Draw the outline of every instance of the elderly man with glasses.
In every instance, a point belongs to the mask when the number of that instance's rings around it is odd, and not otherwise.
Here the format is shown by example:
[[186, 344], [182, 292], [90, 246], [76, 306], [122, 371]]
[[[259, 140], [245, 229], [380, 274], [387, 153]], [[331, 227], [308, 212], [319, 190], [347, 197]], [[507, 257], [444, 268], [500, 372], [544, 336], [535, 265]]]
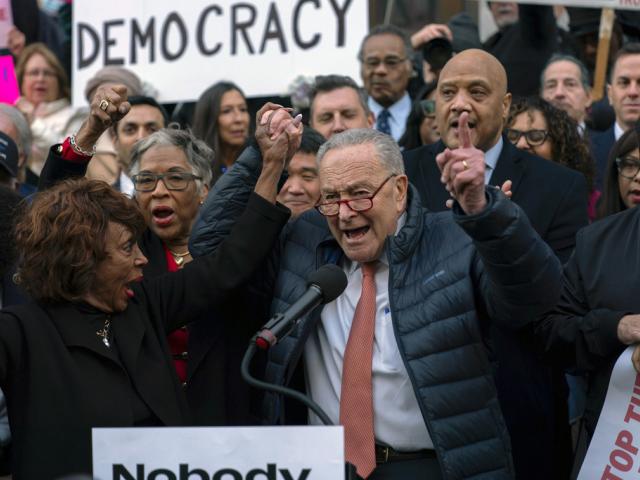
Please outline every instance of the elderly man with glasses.
[[[305, 279], [322, 264], [336, 263], [348, 277], [347, 289], [335, 300], [303, 316], [294, 332], [271, 349], [265, 379], [278, 384], [292, 384], [304, 372], [307, 393], [323, 408], [332, 421], [345, 427], [346, 459], [361, 477], [375, 480], [418, 478], [441, 479], [486, 477], [508, 479], [514, 476], [509, 440], [498, 402], [484, 341], [489, 318], [510, 330], [526, 326], [553, 304], [560, 275], [560, 262], [534, 231], [520, 209], [497, 188], [485, 188], [482, 152], [471, 145], [467, 117], [461, 118], [467, 140], [460, 147], [439, 158], [442, 179], [457, 199], [452, 212], [435, 214], [425, 210], [415, 189], [408, 182], [398, 145], [389, 136], [372, 129], [352, 129], [332, 136], [317, 153], [321, 196], [317, 206], [286, 226], [268, 264], [257, 273], [256, 283], [247, 288], [253, 301], [270, 300], [270, 312], [282, 312], [306, 291]], [[190, 249], [196, 256], [206, 254], [232, 228], [262, 165], [258, 151], [250, 146], [210, 193], [194, 229]], [[270, 394], [265, 400], [265, 419], [269, 423], [320, 423], [317, 417]], [[276, 109], [269, 121], [277, 134], [288, 113]], [[269, 284], [274, 290], [255, 289]], [[224, 200], [232, 192], [234, 203]]]
[[379, 131], [390, 135], [397, 141], [402, 137], [412, 105], [407, 89], [413, 71], [412, 62], [413, 49], [409, 37], [400, 29], [392, 25], [381, 25], [372, 29], [363, 40], [358, 57], [361, 63], [361, 75], [365, 89], [369, 95], [368, 106], [375, 116], [376, 120], [375, 128]]

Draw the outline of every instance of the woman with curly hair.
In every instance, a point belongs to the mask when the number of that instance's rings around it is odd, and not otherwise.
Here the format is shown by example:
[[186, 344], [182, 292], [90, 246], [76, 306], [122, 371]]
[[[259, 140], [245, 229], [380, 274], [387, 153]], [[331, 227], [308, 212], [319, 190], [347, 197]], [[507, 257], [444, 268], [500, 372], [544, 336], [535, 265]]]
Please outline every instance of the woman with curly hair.
[[[33, 302], [0, 310], [0, 387], [6, 395], [12, 436], [12, 472], [15, 478], [42, 479], [91, 472], [91, 428], [96, 427], [174, 426], [190, 424], [192, 420], [185, 393], [176, 373], [166, 338], [167, 334], [205, 315], [251, 277], [253, 266], [263, 260], [289, 216], [288, 210], [275, 204], [275, 188], [285, 162], [278, 154], [264, 157], [263, 169], [251, 199], [233, 231], [211, 255], [192, 260], [185, 268], [163, 275], [142, 275], [148, 261], [137, 244], [147, 227], [144, 212], [135, 200], [127, 198], [104, 182], [84, 179], [65, 180], [37, 195], [16, 226], [19, 281], [33, 298]], [[193, 186], [194, 174], [172, 171], [157, 174], [150, 171], [138, 173], [137, 182], [145, 192], [159, 182], [153, 194], [162, 201], [170, 190], [181, 191]], [[166, 152], [155, 147], [141, 153], [141, 163], [179, 156], [178, 151]]]
[[517, 147], [544, 158], [555, 162], [582, 173], [585, 177], [590, 192], [588, 207], [588, 213], [591, 220], [596, 218], [595, 207], [601, 192], [594, 189], [594, 177], [595, 171], [587, 141], [580, 135], [577, 124], [566, 112], [555, 107], [538, 97], [516, 99], [512, 104], [506, 124], [506, 136]]

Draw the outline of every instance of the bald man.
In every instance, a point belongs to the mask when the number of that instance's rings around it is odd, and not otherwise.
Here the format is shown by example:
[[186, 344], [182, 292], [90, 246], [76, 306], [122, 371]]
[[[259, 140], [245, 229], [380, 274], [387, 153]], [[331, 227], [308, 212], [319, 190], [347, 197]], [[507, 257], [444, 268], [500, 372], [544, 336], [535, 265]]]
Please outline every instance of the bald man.
[[[432, 211], [444, 211], [451, 196], [441, 183], [436, 158], [459, 147], [459, 119], [464, 112], [468, 112], [472, 143], [483, 152], [485, 166], [485, 184], [500, 186], [507, 180], [511, 181], [512, 200], [524, 210], [534, 228], [564, 264], [574, 248], [576, 231], [587, 224], [587, 191], [585, 179], [581, 174], [516, 148], [501, 132], [511, 104], [511, 94], [507, 92], [506, 72], [494, 56], [481, 50], [466, 50], [450, 60], [441, 71], [436, 96], [436, 121], [442, 136], [441, 142], [403, 153], [408, 179], [419, 191], [423, 204]], [[496, 376], [499, 398], [511, 438], [517, 479], [568, 478], [570, 450], [567, 413], [566, 386], [562, 373], [539, 360], [531, 329], [509, 331], [492, 325], [490, 333], [498, 365]]]

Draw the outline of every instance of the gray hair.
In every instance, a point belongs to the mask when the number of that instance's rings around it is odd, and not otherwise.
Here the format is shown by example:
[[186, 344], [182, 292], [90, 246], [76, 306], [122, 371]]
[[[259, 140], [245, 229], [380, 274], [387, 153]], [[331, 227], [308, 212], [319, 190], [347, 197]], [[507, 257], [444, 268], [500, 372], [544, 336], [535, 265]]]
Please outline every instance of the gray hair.
[[136, 174], [140, 171], [140, 161], [144, 153], [155, 147], [178, 147], [185, 153], [188, 163], [191, 167], [193, 174], [203, 178], [195, 181], [198, 188], [198, 193], [202, 192], [203, 185], [209, 185], [212, 178], [212, 171], [211, 167], [214, 157], [214, 152], [205, 142], [197, 138], [189, 131], [170, 127], [158, 130], [152, 134], [136, 143], [133, 148], [131, 154], [131, 161], [129, 169], [129, 175], [132, 176]]
[[587, 92], [591, 92], [590, 76], [589, 72], [584, 63], [574, 56], [567, 54], [553, 54], [543, 68], [540, 78], [540, 84], [541, 92], [544, 88], [544, 81], [547, 68], [554, 63], [565, 61], [572, 63], [578, 67], [580, 73], [583, 89]]
[[20, 153], [24, 153], [26, 159], [30, 156], [32, 145], [32, 134], [28, 122], [22, 113], [16, 108], [8, 104], [0, 103], [0, 115], [7, 117], [17, 130], [18, 136], [17, 146]]
[[376, 152], [376, 156], [381, 165], [389, 174], [404, 175], [404, 165], [402, 155], [398, 144], [388, 135], [371, 128], [364, 128], [362, 129], [351, 129], [334, 135], [325, 143], [320, 148], [317, 155], [317, 162], [319, 167], [323, 158], [327, 152], [333, 149], [338, 149], [350, 146], [372, 144]]

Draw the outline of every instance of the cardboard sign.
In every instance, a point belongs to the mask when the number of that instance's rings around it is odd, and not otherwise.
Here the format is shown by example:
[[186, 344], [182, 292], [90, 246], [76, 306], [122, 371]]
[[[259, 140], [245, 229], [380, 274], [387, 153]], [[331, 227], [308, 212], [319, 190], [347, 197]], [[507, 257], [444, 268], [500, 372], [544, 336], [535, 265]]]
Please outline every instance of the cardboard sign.
[[635, 346], [626, 349], [617, 361], [613, 370], [603, 409], [599, 418], [597, 426], [579, 475], [578, 480], [628, 480], [640, 478], [640, 375], [635, 370], [630, 360]]
[[5, 56], [0, 56], [0, 103], [5, 103], [14, 104], [17, 99], [20, 95], [12, 56], [9, 55]]
[[73, 103], [78, 106], [85, 103], [82, 93], [87, 81], [104, 65], [116, 65], [128, 68], [159, 91], [160, 102], [194, 101], [208, 87], [220, 80], [230, 80], [239, 85], [247, 96], [281, 95], [285, 93], [289, 84], [299, 75], [310, 76], [333, 73], [359, 77], [357, 54], [362, 39], [368, 31], [368, 0], [283, 0], [277, 1], [191, 0], [184, 2], [169, 0], [110, 0], [107, 8], [96, 8], [95, 0], [73, 0]]
[[93, 475], [98, 480], [145, 480], [149, 479], [186, 480], [307, 480], [344, 479], [344, 460], [343, 427], [323, 427], [304, 426], [298, 427], [152, 428], [93, 429]]

